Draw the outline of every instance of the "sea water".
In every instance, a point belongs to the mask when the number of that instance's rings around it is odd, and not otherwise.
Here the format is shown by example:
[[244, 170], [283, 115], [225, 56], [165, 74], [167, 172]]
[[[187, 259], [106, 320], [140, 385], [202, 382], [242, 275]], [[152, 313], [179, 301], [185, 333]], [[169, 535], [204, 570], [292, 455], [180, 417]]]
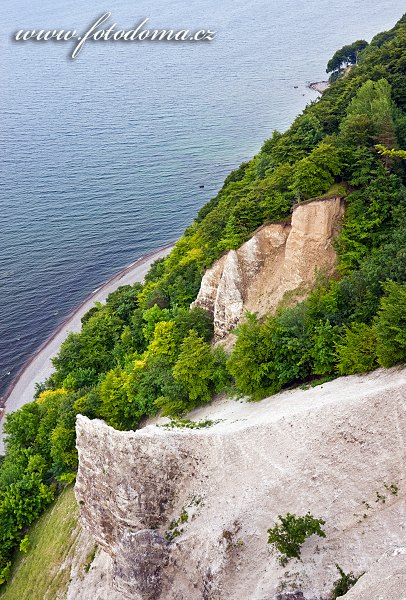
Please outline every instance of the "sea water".
[[[26, 359], [80, 301], [122, 267], [151, 250], [180, 236], [202, 205], [215, 195], [229, 171], [256, 153], [273, 129], [284, 130], [317, 94], [305, 87], [308, 82], [325, 78], [325, 65], [336, 49], [359, 38], [369, 39], [376, 33], [393, 26], [405, 8], [400, 0], [371, 0], [355, 4], [349, 0], [191, 0], [116, 1], [109, 6], [103, 1], [7, 0], [2, 3], [0, 49], [0, 111], [0, 394]], [[111, 11], [113, 21], [126, 31], [146, 17], [153, 28], [212, 29], [217, 35], [210, 43], [87, 43], [75, 61], [70, 58], [73, 46], [67, 43], [14, 42], [11, 35], [21, 29], [77, 29], [83, 32], [104, 12]]]

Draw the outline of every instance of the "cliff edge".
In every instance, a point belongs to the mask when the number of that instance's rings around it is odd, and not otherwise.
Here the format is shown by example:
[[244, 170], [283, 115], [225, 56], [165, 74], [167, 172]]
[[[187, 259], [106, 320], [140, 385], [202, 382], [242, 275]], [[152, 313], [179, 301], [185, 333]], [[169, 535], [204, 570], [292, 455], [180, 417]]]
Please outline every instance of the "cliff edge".
[[[198, 600], [202, 599], [253, 600], [327, 600], [337, 577], [336, 562], [347, 572], [366, 573], [353, 588], [350, 598], [401, 598], [406, 584], [406, 573], [398, 567], [405, 562], [406, 532], [404, 523], [406, 488], [405, 457], [406, 413], [405, 409], [406, 369], [379, 370], [367, 375], [341, 378], [313, 389], [288, 391], [254, 404], [226, 400], [194, 411], [193, 419], [209, 418], [216, 423], [211, 427], [191, 430], [150, 425], [135, 432], [118, 432], [101, 421], [77, 417], [77, 444], [80, 460], [76, 488], [82, 523], [102, 549], [103, 566], [111, 575], [100, 579], [97, 598]], [[302, 561], [292, 560], [283, 568], [267, 543], [267, 529], [274, 524], [279, 514], [309, 512], [325, 520], [326, 539], [310, 538], [303, 544]], [[383, 580], [378, 571], [389, 562], [397, 578]], [[88, 598], [84, 579], [75, 600]], [[91, 570], [93, 582], [98, 573]]]

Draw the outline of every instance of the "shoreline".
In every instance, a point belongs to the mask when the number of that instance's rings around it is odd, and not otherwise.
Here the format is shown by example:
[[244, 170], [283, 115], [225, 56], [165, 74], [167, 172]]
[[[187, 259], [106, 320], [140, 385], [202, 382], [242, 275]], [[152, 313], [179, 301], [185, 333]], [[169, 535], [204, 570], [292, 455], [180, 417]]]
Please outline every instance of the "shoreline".
[[313, 82], [308, 83], [307, 87], [317, 92], [321, 95], [322, 95], [325, 90], [329, 87], [329, 82], [325, 80], [321, 81]]
[[32, 401], [36, 383], [44, 380], [50, 375], [53, 368], [51, 360], [59, 351], [60, 346], [70, 332], [77, 332], [81, 327], [81, 317], [97, 302], [104, 302], [108, 295], [120, 286], [142, 281], [154, 261], [167, 255], [173, 247], [175, 242], [170, 242], [158, 249], [145, 254], [115, 274], [84, 298], [82, 302], [74, 308], [26, 361], [18, 371], [0, 398], [0, 456], [3, 450], [2, 417], [9, 412], [13, 412], [28, 402]]

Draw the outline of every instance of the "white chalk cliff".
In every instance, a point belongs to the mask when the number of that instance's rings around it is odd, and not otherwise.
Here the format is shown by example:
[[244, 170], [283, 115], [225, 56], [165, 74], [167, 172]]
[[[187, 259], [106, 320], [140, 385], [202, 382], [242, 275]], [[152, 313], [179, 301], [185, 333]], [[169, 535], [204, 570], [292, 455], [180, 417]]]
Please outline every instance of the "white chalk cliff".
[[[80, 458], [76, 489], [84, 527], [90, 531], [101, 550], [87, 576], [68, 597], [77, 599], [142, 600], [328, 600], [337, 574], [335, 562], [347, 572], [365, 573], [347, 596], [353, 600], [402, 600], [406, 586], [406, 502], [406, 405], [406, 369], [379, 370], [368, 375], [340, 378], [315, 389], [287, 391], [255, 404], [224, 400], [197, 410], [191, 417], [219, 420], [213, 427], [193, 430], [165, 429], [152, 424], [135, 432], [118, 432], [101, 421], [77, 417], [77, 444]], [[325, 520], [326, 539], [311, 536], [304, 544], [301, 561], [292, 560], [283, 568], [267, 543], [267, 531], [282, 513], [304, 514], [308, 512]], [[174, 530], [172, 522], [187, 514], [178, 525], [179, 535], [168, 542], [164, 535]]]
[[336, 255], [332, 242], [338, 230], [344, 211], [344, 202], [341, 197], [331, 197], [297, 205], [293, 210], [291, 223], [264, 225], [245, 243], [239, 249], [229, 251], [217, 261], [204, 274], [198, 296], [192, 306], [200, 306], [211, 312], [214, 318], [215, 339], [219, 340], [225, 337], [238, 323], [247, 311], [256, 312], [260, 315], [274, 311], [281, 301], [297, 301], [304, 298], [314, 285], [318, 273], [330, 275], [334, 272], [336, 264]]

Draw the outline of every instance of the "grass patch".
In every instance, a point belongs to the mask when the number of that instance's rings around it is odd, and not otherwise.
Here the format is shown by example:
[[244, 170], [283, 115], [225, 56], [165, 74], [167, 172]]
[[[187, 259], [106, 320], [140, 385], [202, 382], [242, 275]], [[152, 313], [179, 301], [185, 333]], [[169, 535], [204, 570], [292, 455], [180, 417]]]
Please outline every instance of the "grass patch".
[[310, 198], [304, 200], [300, 200], [297, 204], [295, 204], [293, 208], [295, 208], [298, 206], [311, 203], [318, 200], [325, 200], [333, 198], [338, 196], [346, 198], [350, 192], [349, 191], [349, 186], [345, 181], [340, 183], [335, 183], [322, 195]]
[[84, 570], [87, 574], [88, 573], [93, 562], [97, 551], [97, 546], [95, 545], [92, 549], [87, 556], [85, 560], [84, 566]]
[[78, 521], [79, 511], [73, 492], [73, 485], [68, 485], [57, 499], [29, 530], [28, 534], [31, 545], [26, 553], [17, 550], [13, 564], [10, 581], [4, 586], [0, 587], [0, 600], [53, 600], [66, 597], [66, 592], [70, 577], [70, 561], [65, 561], [77, 538], [76, 526]]
[[338, 377], [337, 375], [325, 375], [327, 376], [323, 376], [315, 378], [307, 382], [303, 383], [300, 387], [301, 389], [305, 390], [319, 386], [329, 382], [332, 381]]
[[348, 191], [346, 183], [336, 183], [331, 186], [331, 187], [326, 193], [319, 197], [322, 199], [338, 196], [342, 196], [345, 197], [348, 195]]
[[173, 419], [168, 423], [157, 426], [167, 429], [179, 428], [192, 429], [198, 429], [211, 427], [217, 423], [221, 422], [221, 419], [215, 420], [209, 420], [209, 419], [198, 421], [194, 421], [187, 419]]

